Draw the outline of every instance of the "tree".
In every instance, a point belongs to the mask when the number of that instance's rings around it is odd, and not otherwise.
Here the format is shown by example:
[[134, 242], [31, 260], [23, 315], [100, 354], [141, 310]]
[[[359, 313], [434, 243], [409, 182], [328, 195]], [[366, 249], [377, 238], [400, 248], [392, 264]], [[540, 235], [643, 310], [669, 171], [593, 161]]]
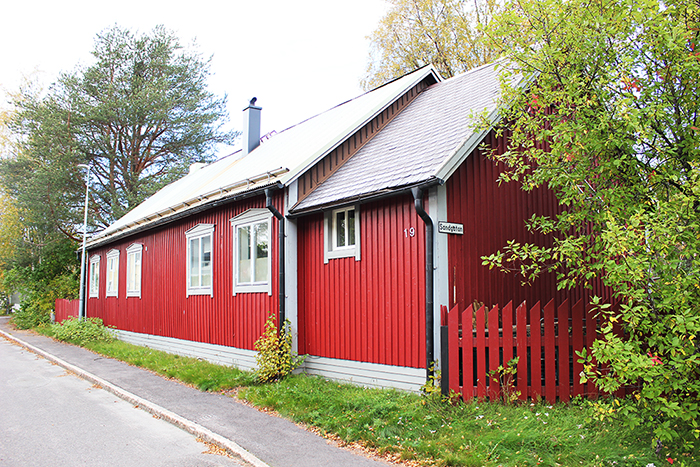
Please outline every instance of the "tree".
[[492, 61], [495, 57], [493, 49], [485, 44], [481, 28], [486, 27], [499, 6], [496, 0], [440, 0], [390, 0], [392, 7], [381, 21], [378, 27], [370, 37], [372, 52], [366, 76], [363, 81], [363, 86], [367, 89], [373, 88], [425, 65], [433, 64], [443, 77], [448, 78], [480, 65]]
[[[687, 442], [700, 435], [700, 137], [697, 97], [700, 93], [700, 3], [677, 1], [514, 0], [493, 23], [489, 33], [511, 61], [511, 73], [520, 73], [532, 78], [527, 88], [515, 88], [504, 78], [504, 117], [513, 133], [509, 150], [500, 158], [509, 169], [500, 176], [503, 181], [519, 180], [525, 189], [548, 185], [557, 195], [563, 211], [556, 218], [532, 217], [530, 227], [555, 237], [553, 247], [545, 248], [511, 242], [502, 251], [485, 258], [486, 263], [504, 270], [518, 269], [527, 281], [545, 270], [557, 271], [561, 288], [590, 283], [601, 278], [620, 303], [619, 308], [610, 308], [598, 301], [603, 334], [587, 357], [585, 377], [610, 392], [624, 385], [640, 385], [632, 397], [618, 407], [616, 413], [632, 424], [644, 423], [653, 428], [659, 446], [681, 436]], [[626, 332], [623, 338], [612, 331], [618, 324]]]
[[85, 189], [84, 178], [75, 167], [79, 164], [91, 164], [94, 174], [91, 203], [91, 218], [97, 228], [104, 227], [123, 215], [161, 187], [184, 174], [191, 163], [198, 161], [211, 161], [216, 144], [232, 142], [236, 135], [222, 130], [226, 118], [226, 99], [216, 97], [206, 89], [206, 80], [209, 74], [209, 62], [193, 51], [183, 48], [173, 33], [160, 26], [144, 36], [115, 26], [98, 34], [93, 52], [94, 63], [70, 73], [62, 74], [45, 96], [31, 87], [24, 87], [15, 103], [17, 112], [11, 128], [23, 139], [22, 151], [0, 165], [0, 178], [5, 189], [26, 208], [51, 223], [69, 237], [76, 239], [76, 227], [81, 224], [82, 193]]

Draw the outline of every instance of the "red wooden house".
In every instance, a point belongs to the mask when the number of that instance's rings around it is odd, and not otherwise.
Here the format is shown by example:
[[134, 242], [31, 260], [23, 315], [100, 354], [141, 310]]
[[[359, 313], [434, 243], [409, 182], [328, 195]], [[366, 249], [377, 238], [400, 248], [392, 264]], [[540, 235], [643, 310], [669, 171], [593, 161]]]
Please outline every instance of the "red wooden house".
[[299, 353], [308, 355], [305, 371], [365, 385], [417, 389], [425, 382], [427, 363], [439, 356], [440, 305], [484, 303], [562, 299], [551, 276], [530, 287], [522, 287], [519, 279], [482, 267], [480, 257], [503, 247], [508, 239], [533, 240], [522, 222], [533, 214], [554, 214], [557, 202], [546, 192], [524, 193], [516, 184], [497, 185], [499, 167], [485, 156], [481, 146], [504, 151], [507, 134], [498, 137], [494, 129], [475, 130], [474, 115], [481, 114], [498, 124], [499, 66], [491, 64], [445, 81], [429, 66], [416, 71], [288, 129], [259, 144], [260, 109], [253, 100], [245, 112], [244, 150], [208, 165], [192, 167], [190, 174], [161, 190], [89, 242], [89, 273], [87, 316], [95, 316], [116, 327], [124, 340], [250, 369], [255, 365], [253, 343], [261, 335], [266, 317], [272, 311], [290, 319]]

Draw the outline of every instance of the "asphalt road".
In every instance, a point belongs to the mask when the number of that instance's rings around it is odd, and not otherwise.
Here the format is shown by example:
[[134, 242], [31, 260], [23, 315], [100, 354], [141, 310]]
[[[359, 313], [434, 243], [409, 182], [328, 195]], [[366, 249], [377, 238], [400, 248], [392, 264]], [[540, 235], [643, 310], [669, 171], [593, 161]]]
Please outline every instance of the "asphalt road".
[[20, 347], [0, 338], [0, 467], [63, 466], [147, 466], [151, 467], [164, 466], [188, 467], [241, 466], [241, 462], [218, 454], [206, 453], [208, 446], [198, 441], [190, 434], [137, 408], [109, 393]]

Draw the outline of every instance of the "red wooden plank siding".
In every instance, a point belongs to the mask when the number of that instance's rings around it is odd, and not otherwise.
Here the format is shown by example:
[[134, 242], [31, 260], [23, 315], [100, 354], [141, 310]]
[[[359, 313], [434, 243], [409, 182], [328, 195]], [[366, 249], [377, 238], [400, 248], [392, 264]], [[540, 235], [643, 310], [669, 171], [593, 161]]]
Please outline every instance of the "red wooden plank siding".
[[[556, 198], [552, 192], [544, 188], [526, 192], [515, 182], [498, 184], [497, 180], [504, 166], [489, 159], [482, 150], [476, 149], [446, 182], [447, 206], [447, 221], [464, 224], [464, 235], [448, 235], [450, 296], [449, 308], [457, 304], [464, 308], [473, 302], [482, 303], [489, 307], [511, 300], [515, 303], [535, 303], [540, 300], [543, 304], [554, 298], [557, 304], [568, 298], [575, 302], [587, 293], [583, 288], [557, 291], [555, 273], [544, 274], [529, 285], [522, 286], [522, 277], [512, 274], [506, 274], [482, 265], [481, 257], [503, 250], [509, 240], [515, 240], [521, 243], [532, 242], [544, 246], [551, 246], [551, 238], [529, 232], [524, 222], [534, 214], [551, 216], [556, 215], [559, 209]], [[497, 153], [503, 153], [506, 149], [509, 134], [506, 130], [501, 137], [491, 131], [484, 140], [486, 148], [495, 148]]]
[[[425, 366], [425, 241], [424, 225], [413, 209], [413, 199], [409, 195], [379, 201], [360, 206], [360, 234], [361, 260], [356, 262], [355, 257], [332, 259], [324, 265], [324, 222], [322, 214], [311, 215], [298, 219], [298, 304], [300, 353], [326, 357], [419, 368]], [[415, 233], [414, 237], [409, 234], [411, 227]]]
[[[114, 243], [90, 251], [90, 257], [96, 254], [100, 255], [100, 298], [88, 298], [87, 315], [102, 318], [106, 325], [129, 331], [223, 345], [252, 350], [254, 342], [260, 337], [267, 314], [278, 311], [277, 220], [271, 219], [270, 245], [272, 293], [242, 293], [232, 296], [233, 272], [233, 231], [229, 220], [251, 208], [264, 208], [264, 197], [258, 196], [211, 209], [165, 226], [119, 240]], [[212, 252], [213, 274], [213, 295], [198, 295], [186, 296], [186, 231], [201, 223], [214, 224]], [[143, 244], [141, 297], [126, 297], [126, 249], [133, 243]], [[120, 250], [118, 297], [105, 297], [106, 269], [106, 253], [114, 248]], [[273, 197], [273, 203], [281, 212], [283, 196], [279, 193]]]

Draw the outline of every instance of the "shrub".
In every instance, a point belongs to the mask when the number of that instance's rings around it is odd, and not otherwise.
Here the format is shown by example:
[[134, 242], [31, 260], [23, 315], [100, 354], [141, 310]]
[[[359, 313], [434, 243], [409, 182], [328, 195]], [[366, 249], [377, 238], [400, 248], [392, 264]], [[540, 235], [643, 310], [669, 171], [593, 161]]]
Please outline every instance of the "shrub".
[[270, 314], [265, 324], [265, 329], [262, 336], [253, 344], [258, 352], [256, 356], [256, 361], [258, 365], [255, 375], [259, 382], [270, 382], [282, 379], [303, 363], [305, 356], [300, 356], [292, 351], [292, 337], [290, 329], [291, 325], [289, 320], [285, 320], [281, 332], [278, 332], [277, 325], [277, 320], [275, 314]]
[[86, 318], [81, 320], [75, 317], [71, 317], [62, 322], [51, 326], [55, 338], [59, 340], [70, 342], [81, 346], [89, 342], [101, 341], [110, 342], [115, 338], [108, 328], [103, 325], [103, 321], [98, 318]]
[[50, 322], [50, 311], [42, 308], [31, 302], [23, 301], [18, 311], [13, 314], [11, 321], [18, 329], [30, 329]]

